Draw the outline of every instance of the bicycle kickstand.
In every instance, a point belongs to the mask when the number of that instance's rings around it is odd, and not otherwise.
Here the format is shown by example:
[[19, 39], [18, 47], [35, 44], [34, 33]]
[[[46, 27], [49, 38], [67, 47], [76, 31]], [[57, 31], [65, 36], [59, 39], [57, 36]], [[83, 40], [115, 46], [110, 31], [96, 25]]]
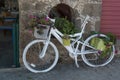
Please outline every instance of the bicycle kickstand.
[[77, 67], [78, 69], [79, 67], [77, 56], [77, 53], [75, 56], [75, 63]]

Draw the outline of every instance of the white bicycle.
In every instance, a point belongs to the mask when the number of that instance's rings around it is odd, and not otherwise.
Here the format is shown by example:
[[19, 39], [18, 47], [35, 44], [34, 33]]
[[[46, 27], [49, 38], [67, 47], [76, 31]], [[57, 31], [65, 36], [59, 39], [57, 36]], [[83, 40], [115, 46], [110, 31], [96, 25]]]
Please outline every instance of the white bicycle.
[[[115, 49], [114, 45], [111, 45], [112, 51], [103, 58], [100, 57], [101, 54], [98, 52], [101, 50], [98, 50], [92, 46], [91, 47], [90, 42], [93, 38], [98, 37], [109, 38], [106, 35], [102, 34], [95, 34], [88, 37], [85, 41], [81, 40], [85, 31], [85, 27], [88, 22], [89, 18], [89, 16], [86, 16], [82, 25], [81, 24], [81, 28], [82, 28], [80, 33], [76, 33], [72, 35], [69, 35], [71, 39], [71, 43], [70, 46], [64, 46], [63, 43], [62, 38], [63, 34], [57, 29], [55, 27], [47, 26], [48, 27], [49, 27], [47, 32], [47, 38], [42, 40], [43, 39], [37, 39], [30, 42], [25, 48], [23, 52], [23, 61], [26, 68], [32, 72], [37, 73], [43, 72], [47, 72], [54, 68], [58, 61], [59, 57], [59, 53], [57, 47], [51, 41], [51, 35], [52, 35], [67, 49], [71, 58], [73, 58], [75, 61], [76, 66], [79, 67], [78, 63], [78, 59], [77, 59], [80, 54], [82, 58], [82, 59], [88, 66], [95, 67], [104, 66], [108, 64], [114, 57]], [[35, 32], [38, 30], [35, 30], [34, 35], [36, 36], [37, 33]], [[49, 18], [50, 20], [54, 22], [55, 20]]]

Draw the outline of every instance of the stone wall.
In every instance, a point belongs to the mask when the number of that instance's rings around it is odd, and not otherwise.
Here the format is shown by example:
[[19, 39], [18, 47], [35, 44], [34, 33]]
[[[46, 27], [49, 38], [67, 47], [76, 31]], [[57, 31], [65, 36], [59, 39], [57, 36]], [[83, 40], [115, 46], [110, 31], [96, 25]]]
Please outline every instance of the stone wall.
[[[28, 26], [28, 23], [27, 23], [29, 19], [28, 16], [30, 14], [39, 13], [39, 14], [43, 13], [48, 14], [51, 8], [60, 3], [64, 3], [68, 5], [73, 8], [73, 9], [75, 13], [75, 22], [77, 23], [75, 23], [78, 28], [80, 28], [80, 21], [83, 21], [79, 19], [83, 19], [86, 15], [89, 15], [91, 17], [91, 21], [89, 25], [88, 26], [90, 29], [87, 30], [95, 30], [99, 31], [100, 23], [101, 6], [101, 1], [103, 0], [19, 0], [19, 4], [20, 18], [20, 30], [19, 28], [20, 32], [20, 63], [22, 63], [22, 54], [24, 47], [25, 49], [26, 44], [28, 44], [31, 40], [35, 39], [33, 35], [30, 33], [29, 33], [28, 29], [25, 28]], [[62, 57], [66, 57], [66, 56], [64, 53]], [[64, 59], [69, 61], [69, 56], [67, 60], [67, 58]], [[61, 54], [63, 52], [60, 52], [60, 56]]]

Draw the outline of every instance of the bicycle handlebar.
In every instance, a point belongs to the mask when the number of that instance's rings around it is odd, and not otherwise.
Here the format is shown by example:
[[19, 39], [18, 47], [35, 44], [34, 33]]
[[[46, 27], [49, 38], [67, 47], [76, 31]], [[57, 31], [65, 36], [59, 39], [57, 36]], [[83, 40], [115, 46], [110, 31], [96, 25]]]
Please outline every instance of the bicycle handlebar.
[[[79, 36], [82, 34], [80, 33], [76, 33], [72, 35], [68, 35], [71, 37], [74, 37]], [[51, 22], [55, 23], [55, 19], [50, 18], [47, 14], [46, 16]], [[91, 18], [90, 17], [89, 15], [86, 15], [86, 17], [84, 21], [86, 22], [87, 21]]]
[[71, 37], [76, 37], [82, 35], [82, 34], [84, 31], [84, 30], [86, 23], [89, 23], [86, 21], [90, 20], [90, 16], [87, 15], [82, 25], [81, 26], [82, 28], [81, 33], [76, 33], [72, 35], [68, 35]]
[[46, 16], [50, 21], [55, 23], [55, 19], [50, 18], [47, 14]]
[[71, 37], [76, 37], [81, 35], [81, 33], [76, 33], [72, 35], [68, 35]]
[[[47, 14], [46, 16], [50, 21], [55, 23], [55, 19], [50, 18]], [[88, 20], [90, 17], [88, 14], [85, 19]]]
[[86, 20], [89, 20], [90, 16], [88, 14], [86, 17]]

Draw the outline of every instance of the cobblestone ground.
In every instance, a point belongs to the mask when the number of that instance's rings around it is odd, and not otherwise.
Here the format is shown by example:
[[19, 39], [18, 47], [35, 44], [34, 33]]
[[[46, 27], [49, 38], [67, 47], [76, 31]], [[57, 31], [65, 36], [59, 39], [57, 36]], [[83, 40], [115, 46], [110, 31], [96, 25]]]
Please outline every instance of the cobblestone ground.
[[18, 68], [12, 69], [0, 69], [0, 80], [120, 80], [120, 57], [115, 57], [113, 61], [111, 63], [104, 67], [94, 68], [92, 68], [88, 66], [81, 61], [80, 63], [80, 67], [78, 68], [77, 69], [75, 65], [73, 64], [75, 63], [66, 64], [68, 63], [62, 64], [57, 64], [55, 68], [49, 72], [45, 73], [41, 73], [37, 74], [29, 72], [26, 68], [20, 68], [16, 69]]

